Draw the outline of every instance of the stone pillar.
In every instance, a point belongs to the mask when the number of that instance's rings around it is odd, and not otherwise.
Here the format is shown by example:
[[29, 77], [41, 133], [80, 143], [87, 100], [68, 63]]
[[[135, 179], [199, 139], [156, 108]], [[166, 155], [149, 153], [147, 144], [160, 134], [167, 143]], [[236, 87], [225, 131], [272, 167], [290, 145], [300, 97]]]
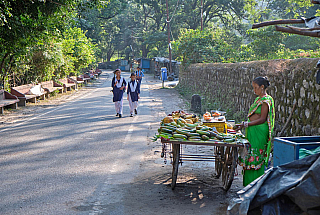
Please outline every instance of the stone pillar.
[[201, 103], [201, 97], [199, 95], [195, 94], [193, 96], [192, 94], [191, 105], [191, 110], [196, 112], [201, 113], [202, 108]]

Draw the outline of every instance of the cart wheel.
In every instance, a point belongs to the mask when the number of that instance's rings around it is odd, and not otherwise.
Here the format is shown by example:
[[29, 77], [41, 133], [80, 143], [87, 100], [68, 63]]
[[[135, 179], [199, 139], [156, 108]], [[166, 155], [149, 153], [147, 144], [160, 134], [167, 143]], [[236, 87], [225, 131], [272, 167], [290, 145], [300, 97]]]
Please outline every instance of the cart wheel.
[[225, 152], [225, 154], [222, 171], [222, 175], [223, 189], [226, 191], [228, 191], [231, 186], [232, 183], [234, 178], [235, 169], [237, 166], [238, 153], [238, 149], [235, 147], [226, 147]]
[[171, 187], [173, 191], [175, 189], [178, 172], [178, 169], [180, 157], [180, 144], [172, 144], [173, 153], [172, 174], [172, 180]]
[[223, 165], [222, 161], [224, 156], [224, 147], [220, 146], [216, 146], [214, 150], [215, 160], [215, 169], [216, 175], [214, 176], [218, 179], [220, 177]]

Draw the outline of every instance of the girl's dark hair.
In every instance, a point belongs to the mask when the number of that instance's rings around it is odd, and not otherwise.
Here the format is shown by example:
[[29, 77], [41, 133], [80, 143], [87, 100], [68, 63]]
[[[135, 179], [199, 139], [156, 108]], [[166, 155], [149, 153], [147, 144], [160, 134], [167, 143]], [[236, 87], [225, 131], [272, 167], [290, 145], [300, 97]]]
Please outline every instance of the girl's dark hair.
[[253, 82], [259, 85], [259, 86], [263, 86], [262, 85], [266, 88], [270, 86], [270, 83], [267, 77], [266, 76], [264, 77], [258, 77], [253, 80]]
[[118, 71], [122, 72], [121, 71], [120, 69], [116, 69], [113, 73], [114, 73], [114, 74]]
[[135, 73], [131, 73], [131, 76], [129, 77], [134, 76], [135, 76]]

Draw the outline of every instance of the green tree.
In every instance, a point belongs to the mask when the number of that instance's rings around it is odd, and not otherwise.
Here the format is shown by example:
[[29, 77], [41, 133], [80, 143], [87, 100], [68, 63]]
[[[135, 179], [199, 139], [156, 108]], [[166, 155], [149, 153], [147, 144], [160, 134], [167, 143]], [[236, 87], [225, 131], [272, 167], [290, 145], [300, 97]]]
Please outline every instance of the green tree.
[[251, 40], [251, 42], [248, 46], [252, 49], [254, 55], [259, 59], [267, 59], [275, 54], [278, 50], [282, 49], [283, 45], [282, 42], [285, 37], [283, 33], [275, 31], [273, 27], [272, 26], [264, 28], [251, 30], [248, 31], [248, 36]]
[[190, 29], [188, 30], [183, 30], [179, 38], [175, 43], [176, 54], [179, 58], [185, 64], [195, 63], [216, 62], [223, 62], [228, 61], [232, 53], [234, 53], [233, 49], [231, 44], [226, 42], [221, 35], [224, 32], [219, 29], [212, 30], [208, 29], [208, 30], [201, 31], [197, 29], [195, 30]]
[[60, 5], [73, 6], [75, 2], [66, 0], [60, 2], [61, 5], [49, 1], [13, 0], [15, 1], [4, 0], [0, 2], [2, 10], [0, 15], [1, 19], [0, 38], [0, 73], [2, 85], [8, 85], [5, 81], [12, 71], [12, 67], [17, 57], [24, 55], [28, 52], [28, 47], [32, 46], [32, 44], [37, 43], [38, 38], [43, 39], [44, 36], [50, 34], [54, 34], [53, 30], [64, 22], [64, 16], [69, 13], [65, 6]]
[[109, 61], [115, 52], [115, 45], [117, 44], [117, 40], [116, 35], [120, 32], [116, 22], [116, 17], [126, 8], [128, 3], [124, 0], [110, 0], [107, 7], [99, 8], [90, 8], [78, 12], [78, 25], [82, 30], [86, 32], [86, 36], [92, 39], [92, 43], [96, 44], [96, 55], [99, 59], [103, 61], [105, 60]]
[[58, 38], [65, 29], [70, 27], [74, 23], [75, 11], [85, 10], [83, 8], [101, 7], [105, 5], [105, 1], [95, 0], [91, 1], [81, 0], [61, 0], [58, 2], [54, 1], [32, 0], [2, 0], [0, 3], [0, 26], [1, 24], [0, 33], [0, 85], [5, 85], [6, 89], [8, 86], [8, 77], [12, 75], [13, 67], [19, 65], [19, 62], [15, 62], [18, 58], [24, 62], [31, 61], [25, 58], [32, 55], [27, 54], [31, 50], [35, 50], [38, 48], [32, 48], [43, 40], [45, 41], [49, 40], [53, 37]]
[[[253, 1], [241, 0], [203, 0], [203, 17], [204, 27], [208, 26], [210, 22], [217, 22], [227, 27], [236, 25], [234, 23], [239, 23], [246, 17], [246, 13], [245, 8], [247, 4], [252, 4]], [[197, 0], [191, 0], [189, 1], [182, 1], [181, 9], [178, 14], [176, 19], [182, 23], [182, 28], [192, 29], [196, 29], [200, 27], [200, 23], [201, 1]]]
[[63, 35], [63, 39], [62, 43], [63, 53], [67, 61], [68, 61], [72, 62], [72, 66], [68, 68], [66, 68], [69, 73], [71, 72], [76, 73], [80, 71], [82, 69], [87, 67], [92, 63], [95, 61], [94, 54], [94, 50], [95, 46], [94, 45], [89, 38], [86, 37], [84, 32], [79, 28], [70, 28], [65, 31]]

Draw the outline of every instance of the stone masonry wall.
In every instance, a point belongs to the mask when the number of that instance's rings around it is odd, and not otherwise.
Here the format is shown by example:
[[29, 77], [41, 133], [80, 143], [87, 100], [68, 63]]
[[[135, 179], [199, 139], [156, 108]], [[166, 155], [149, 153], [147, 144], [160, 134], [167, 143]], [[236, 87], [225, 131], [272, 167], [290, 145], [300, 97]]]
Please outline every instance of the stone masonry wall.
[[224, 110], [232, 111], [240, 116], [244, 117], [248, 111], [255, 98], [251, 84], [254, 78], [260, 76], [268, 76], [271, 85], [268, 89], [268, 93], [274, 98], [275, 102], [276, 119], [274, 136], [278, 136], [281, 130], [289, 117], [295, 103], [297, 102], [292, 117], [285, 131], [281, 136], [291, 136], [314, 135], [320, 134], [320, 112], [319, 108], [320, 86], [316, 84], [316, 64], [319, 59], [307, 59], [258, 61], [229, 64], [193, 64], [186, 68], [181, 68], [180, 72], [178, 89], [187, 91], [191, 94], [197, 93], [202, 96], [204, 103], [211, 104], [210, 106]]

